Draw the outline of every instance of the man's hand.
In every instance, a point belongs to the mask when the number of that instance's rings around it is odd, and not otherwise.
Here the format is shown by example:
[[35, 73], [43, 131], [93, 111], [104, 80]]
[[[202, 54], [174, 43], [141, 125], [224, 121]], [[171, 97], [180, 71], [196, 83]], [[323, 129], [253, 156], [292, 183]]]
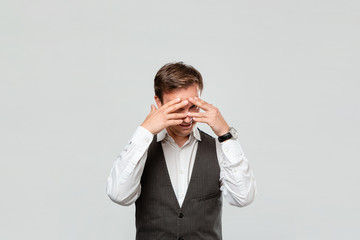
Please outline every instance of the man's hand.
[[225, 134], [229, 131], [229, 126], [226, 122], [218, 109], [211, 104], [208, 103], [196, 97], [194, 98], [189, 98], [189, 101], [200, 108], [204, 110], [206, 112], [197, 112], [199, 113], [192, 112], [188, 112], [188, 116], [193, 117], [193, 120], [197, 122], [207, 123], [212, 129], [217, 136], [221, 136]]
[[188, 115], [185, 113], [175, 113], [173, 112], [187, 105], [189, 101], [185, 100], [180, 102], [180, 98], [177, 98], [163, 105], [157, 109], [155, 105], [151, 104], [151, 110], [147, 117], [141, 125], [141, 126], [145, 128], [153, 134], [157, 134], [163, 129], [169, 126], [181, 124], [183, 120]]

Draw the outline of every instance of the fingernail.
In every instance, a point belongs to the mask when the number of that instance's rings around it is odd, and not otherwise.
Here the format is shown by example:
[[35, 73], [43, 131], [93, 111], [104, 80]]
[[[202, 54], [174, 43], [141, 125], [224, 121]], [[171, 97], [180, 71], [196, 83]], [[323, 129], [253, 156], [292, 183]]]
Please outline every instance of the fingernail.
[[190, 116], [191, 114], [191, 112], [187, 112], [187, 115]]
[[188, 104], [188, 101], [186, 100], [182, 102], [184, 103], [184, 105]]
[[196, 98], [195, 96], [195, 100], [198, 100], [197, 96]]
[[188, 99], [191, 101], [194, 99], [191, 97]]

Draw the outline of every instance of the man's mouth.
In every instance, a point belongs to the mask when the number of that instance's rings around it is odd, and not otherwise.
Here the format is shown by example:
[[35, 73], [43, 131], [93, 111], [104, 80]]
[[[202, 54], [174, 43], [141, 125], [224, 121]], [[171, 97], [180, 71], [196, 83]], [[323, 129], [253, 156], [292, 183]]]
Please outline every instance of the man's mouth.
[[179, 125], [180, 127], [188, 129], [189, 128], [190, 128], [193, 122], [194, 121], [190, 121], [190, 123], [183, 123]]

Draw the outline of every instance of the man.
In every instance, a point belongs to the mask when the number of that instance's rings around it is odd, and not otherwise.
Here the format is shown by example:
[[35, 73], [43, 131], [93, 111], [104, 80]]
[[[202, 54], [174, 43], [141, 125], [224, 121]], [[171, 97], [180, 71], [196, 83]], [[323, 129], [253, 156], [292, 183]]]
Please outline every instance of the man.
[[[137, 128], [130, 141], [118, 157], [108, 178], [107, 193], [112, 200], [121, 205], [129, 205], [135, 202], [136, 208], [136, 239], [140, 240], [167, 239], [192, 239], [201, 240], [222, 239], [221, 224], [222, 195], [232, 205], [240, 207], [246, 206], [252, 202], [256, 193], [256, 183], [248, 162], [237, 139], [237, 134], [235, 128], [230, 128], [218, 109], [212, 105], [200, 99], [200, 94], [203, 88], [202, 75], [194, 68], [181, 62], [165, 64], [157, 73], [154, 82], [156, 107], [151, 104], [151, 111], [142, 124]], [[218, 137], [214, 138], [195, 127], [197, 122], [207, 123]]]

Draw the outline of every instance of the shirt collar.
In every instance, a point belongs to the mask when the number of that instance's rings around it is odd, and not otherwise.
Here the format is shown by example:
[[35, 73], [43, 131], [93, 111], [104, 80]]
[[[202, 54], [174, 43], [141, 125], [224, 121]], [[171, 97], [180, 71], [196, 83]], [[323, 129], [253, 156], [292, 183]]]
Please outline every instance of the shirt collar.
[[[168, 133], [166, 129], [164, 129], [158, 133], [157, 136], [157, 142], [161, 141], [165, 139], [166, 136], [171, 137]], [[192, 132], [190, 133], [190, 137], [194, 137], [196, 140], [201, 141], [201, 138], [199, 130], [197, 127], [194, 127]]]

